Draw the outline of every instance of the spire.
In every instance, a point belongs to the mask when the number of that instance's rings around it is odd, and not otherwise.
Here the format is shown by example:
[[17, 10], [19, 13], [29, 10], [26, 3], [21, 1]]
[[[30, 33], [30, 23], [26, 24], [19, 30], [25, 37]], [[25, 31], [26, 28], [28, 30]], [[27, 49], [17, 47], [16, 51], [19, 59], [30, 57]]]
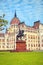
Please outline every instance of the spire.
[[16, 13], [16, 9], [15, 12], [15, 17], [17, 17]]

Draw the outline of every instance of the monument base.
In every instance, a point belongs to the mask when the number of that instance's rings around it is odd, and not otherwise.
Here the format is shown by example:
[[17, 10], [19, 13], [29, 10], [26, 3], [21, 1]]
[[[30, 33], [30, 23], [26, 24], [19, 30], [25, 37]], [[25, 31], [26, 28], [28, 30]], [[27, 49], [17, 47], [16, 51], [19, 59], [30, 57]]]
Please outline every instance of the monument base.
[[26, 51], [26, 41], [18, 40], [16, 42], [16, 50], [17, 52], [21, 52]]

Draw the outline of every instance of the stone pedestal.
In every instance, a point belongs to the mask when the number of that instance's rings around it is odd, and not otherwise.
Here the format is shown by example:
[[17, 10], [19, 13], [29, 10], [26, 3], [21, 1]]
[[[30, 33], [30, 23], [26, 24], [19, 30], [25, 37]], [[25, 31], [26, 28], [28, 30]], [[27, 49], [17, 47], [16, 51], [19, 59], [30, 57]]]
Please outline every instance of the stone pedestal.
[[16, 51], [20, 52], [25, 51], [26, 51], [26, 41], [18, 40], [16, 42]]

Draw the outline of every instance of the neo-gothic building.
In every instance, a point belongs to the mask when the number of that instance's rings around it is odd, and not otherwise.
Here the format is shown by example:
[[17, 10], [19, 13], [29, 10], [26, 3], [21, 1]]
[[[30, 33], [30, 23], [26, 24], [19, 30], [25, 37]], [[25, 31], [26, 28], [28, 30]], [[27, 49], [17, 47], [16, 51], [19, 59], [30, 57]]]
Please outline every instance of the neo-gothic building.
[[5, 50], [19, 51], [26, 51], [39, 50], [43, 50], [43, 24], [39, 23], [41, 22], [39, 21], [34, 22], [34, 26], [30, 27], [32, 26], [27, 26], [24, 22], [20, 22], [20, 21], [17, 17], [15, 12], [15, 17], [11, 20], [10, 25], [10, 26], [6, 31], [4, 35], [4, 33], [0, 33], [0, 51]]

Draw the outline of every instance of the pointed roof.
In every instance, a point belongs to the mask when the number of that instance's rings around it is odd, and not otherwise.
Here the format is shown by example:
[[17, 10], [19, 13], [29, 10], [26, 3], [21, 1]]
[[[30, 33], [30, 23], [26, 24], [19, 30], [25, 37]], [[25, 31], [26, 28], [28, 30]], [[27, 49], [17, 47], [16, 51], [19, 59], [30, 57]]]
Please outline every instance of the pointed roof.
[[15, 10], [15, 14], [13, 19], [12, 19], [10, 24], [19, 24], [20, 22], [20, 21], [17, 17], [16, 12]]
[[15, 12], [15, 17], [17, 17], [16, 13], [16, 9]]

